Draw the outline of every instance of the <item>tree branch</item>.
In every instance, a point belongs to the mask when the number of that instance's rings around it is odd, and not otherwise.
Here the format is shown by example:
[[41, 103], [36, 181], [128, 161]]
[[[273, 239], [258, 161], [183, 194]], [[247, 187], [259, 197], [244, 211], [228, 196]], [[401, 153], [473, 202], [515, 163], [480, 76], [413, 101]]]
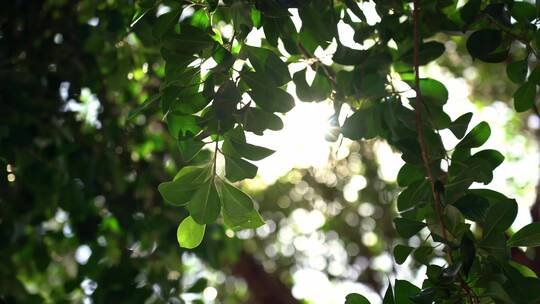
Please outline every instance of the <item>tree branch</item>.
[[[424, 137], [423, 122], [421, 110], [422, 104], [422, 97], [420, 89], [419, 62], [419, 47], [418, 18], [419, 15], [418, 0], [414, 0], [413, 20], [414, 30], [414, 62], [415, 78], [414, 89], [416, 93], [415, 108], [416, 132], [417, 130], [418, 140], [421, 150], [421, 155], [424, 167], [431, 186], [431, 190], [435, 203], [435, 207], [442, 231], [443, 240], [447, 241], [447, 238], [445, 226], [443, 219], [442, 205], [439, 192], [435, 188], [435, 180], [432, 173], [427, 148]], [[449, 252], [450, 261], [452, 259], [451, 251]]]

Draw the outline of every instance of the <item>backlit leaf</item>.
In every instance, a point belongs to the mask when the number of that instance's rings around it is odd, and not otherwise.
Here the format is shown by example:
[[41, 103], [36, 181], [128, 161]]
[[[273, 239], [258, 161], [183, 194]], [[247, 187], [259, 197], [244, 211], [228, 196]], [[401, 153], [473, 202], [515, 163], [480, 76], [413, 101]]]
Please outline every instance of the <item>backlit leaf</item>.
[[223, 180], [218, 188], [221, 195], [223, 207], [222, 211], [223, 213], [225, 223], [230, 229], [252, 228], [256, 228], [264, 224], [264, 221], [255, 208], [253, 202], [252, 198], [237, 188]]
[[177, 231], [177, 240], [180, 246], [181, 247], [189, 249], [192, 249], [196, 247], [202, 242], [204, 235], [206, 225], [202, 225], [195, 222], [193, 218], [189, 216], [182, 221], [179, 225]]
[[241, 181], [239, 180], [254, 178], [257, 173], [257, 167], [251, 163], [240, 158], [225, 156], [225, 165], [226, 177], [232, 182]]
[[202, 224], [209, 224], [214, 222], [217, 218], [220, 212], [221, 202], [213, 179], [210, 179], [198, 189], [190, 200], [187, 206], [191, 216], [197, 223]]
[[190, 200], [195, 190], [197, 189], [209, 179], [211, 175], [211, 168], [208, 166], [187, 166], [181, 169], [173, 181], [161, 183], [158, 187], [159, 192], [165, 200], [167, 202], [174, 205], [184, 205]]

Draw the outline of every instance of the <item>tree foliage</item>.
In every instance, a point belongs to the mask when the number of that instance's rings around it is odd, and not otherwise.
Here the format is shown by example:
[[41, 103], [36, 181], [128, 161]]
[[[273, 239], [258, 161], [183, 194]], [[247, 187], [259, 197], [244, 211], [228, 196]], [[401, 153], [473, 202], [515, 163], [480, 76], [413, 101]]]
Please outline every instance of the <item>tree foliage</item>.
[[[144, 233], [148, 226], [161, 228], [152, 233], [176, 234], [179, 247], [194, 249], [215, 267], [239, 257], [238, 243], [225, 241], [225, 228], [235, 231], [260, 227], [265, 223], [254, 199], [235, 183], [255, 177], [258, 169], [254, 162], [272, 155], [273, 150], [247, 142], [246, 131], [262, 136], [265, 130], [282, 130], [281, 114], [295, 107], [295, 97], [301, 102], [332, 101], [334, 109], [332, 141], [343, 137], [356, 141], [383, 139], [401, 154], [405, 163], [398, 173], [397, 184], [403, 188], [397, 199], [397, 214], [392, 224], [402, 241], [392, 249], [398, 265], [410, 258], [427, 267], [422, 287], [398, 278], [388, 286], [382, 303], [537, 303], [540, 299], [540, 281], [528, 268], [512, 259], [511, 247], [538, 247], [540, 228], [535, 222], [510, 235], [509, 229], [517, 214], [517, 201], [493, 190], [471, 188], [473, 183], [490, 184], [495, 169], [505, 160], [500, 151], [482, 148], [492, 133], [487, 121], [471, 126], [472, 113], [464, 113], [453, 121], [444, 109], [450, 92], [439, 80], [423, 77], [420, 68], [440, 58], [446, 51], [444, 42], [461, 37], [466, 40], [461, 56], [470, 56], [474, 62], [504, 65], [508, 79], [518, 86], [512, 96], [516, 112], [537, 111], [535, 100], [540, 79], [540, 68], [535, 65], [540, 47], [537, 4], [509, 0], [503, 1], [373, 1], [381, 21], [368, 24], [361, 1], [288, 1], [282, 0], [200, 1], [140, 0], [133, 6], [115, 0], [102, 4], [50, 2], [36, 11], [32, 4], [11, 4], [2, 15], [1, 49], [7, 68], [3, 71], [2, 96], [10, 102], [0, 130], [0, 158], [6, 166], [16, 166], [17, 186], [6, 186], [9, 201], [25, 196], [32, 205], [2, 205], [6, 216], [1, 222], [4, 239], [11, 239], [23, 252], [2, 251], [2, 258], [16, 261], [1, 269], [2, 285], [9, 286], [9, 300], [39, 301], [38, 294], [50, 301], [58, 294], [68, 293], [78, 279], [65, 273], [67, 284], [29, 295], [21, 284], [44, 279], [35, 273], [50, 271], [65, 272], [60, 268], [47, 270], [51, 256], [63, 253], [58, 244], [69, 247], [69, 240], [57, 242], [61, 232], [40, 240], [38, 223], [52, 216], [58, 206], [73, 216], [79, 242], [96, 242], [95, 248], [103, 248], [112, 267], [98, 272], [100, 284], [110, 284], [136, 274], [137, 261], [121, 258], [128, 253], [96, 241], [98, 233], [110, 232], [117, 236], [106, 241], [126, 245], [133, 239], [140, 239], [135, 255], [151, 255], [154, 237]], [[81, 85], [90, 86], [105, 104], [100, 119], [102, 133], [80, 124], [82, 118], [52, 119], [26, 114], [34, 107], [43, 107], [42, 114], [58, 115], [58, 103], [39, 102], [54, 99], [64, 80], [70, 83], [63, 99], [79, 98]], [[155, 269], [166, 269], [175, 252], [171, 250], [147, 266], [142, 286], [155, 279], [163, 288], [172, 286]], [[168, 180], [162, 173], [163, 164], [148, 158], [132, 163], [141, 156], [173, 150], [176, 165], [167, 167], [174, 177]], [[136, 208], [119, 202], [133, 194], [148, 205], [158, 191], [169, 208]], [[338, 29], [343, 23], [354, 30], [353, 41], [365, 47], [356, 50], [345, 45]], [[129, 293], [133, 288], [119, 285], [95, 298], [110, 301]], [[449, 148], [439, 132], [449, 129], [459, 143]], [[406, 83], [415, 94], [412, 98], [394, 89], [398, 80]], [[331, 61], [316, 56], [319, 50], [336, 47]], [[363, 295], [350, 294], [345, 303], [370, 303]], [[426, 233], [430, 237], [415, 247], [406, 239]], [[144, 120], [155, 112], [168, 126], [162, 131], [155, 120]], [[130, 295], [135, 301], [152, 293], [148, 287]], [[139, 175], [137, 183], [129, 182], [122, 174], [131, 170]], [[263, 37], [258, 46], [247, 43], [254, 32]], [[347, 105], [354, 112], [343, 121], [338, 118]], [[445, 266], [432, 264], [433, 256], [444, 257]], [[21, 271], [15, 271], [29, 256], [35, 259]], [[147, 78], [139, 67], [144, 65], [156, 74]], [[92, 258], [85, 268], [99, 267], [100, 261]], [[103, 208], [103, 193], [115, 203]], [[137, 100], [138, 105], [125, 110], [127, 100]], [[29, 227], [23, 238], [17, 236], [19, 227]], [[69, 27], [71, 36], [54, 35]], [[147, 218], [132, 225], [132, 216]], [[217, 165], [220, 157], [224, 159], [224, 170]], [[52, 63], [41, 58], [43, 54], [52, 57]], [[56, 15], [67, 14], [59, 23]], [[105, 148], [93, 146], [99, 141]]]
[[[533, 224], [519, 230], [507, 243], [505, 233], [514, 220], [517, 212], [516, 202], [499, 193], [469, 189], [473, 183], [490, 184], [494, 170], [505, 158], [497, 150], [479, 150], [491, 135], [489, 125], [484, 121], [467, 132], [471, 114], [467, 113], [452, 122], [443, 108], [448, 99], [448, 90], [436, 79], [420, 78], [419, 67], [436, 59], [444, 53], [444, 45], [435, 39], [439, 34], [467, 33], [467, 51], [473, 59], [491, 63], [505, 63], [512, 56], [510, 47], [518, 43], [526, 49], [525, 56], [507, 64], [508, 78], [520, 85], [514, 94], [515, 109], [519, 112], [530, 110], [535, 104], [537, 80], [535, 69], [528, 75], [528, 58], [537, 56], [536, 30], [537, 10], [532, 3], [511, 1], [485, 3], [473, 0], [458, 8], [455, 1], [377, 1], [376, 7], [382, 22], [369, 26], [362, 11], [355, 1], [226, 1], [216, 6], [214, 2], [194, 2], [191, 13], [175, 22], [184, 7], [171, 7], [171, 11], [158, 17], [152, 31], [166, 62], [165, 78], [161, 91], [161, 107], [164, 115], [194, 116], [198, 123], [196, 132], [185, 131], [171, 135], [188, 142], [209, 138], [216, 142], [214, 154], [223, 153], [225, 157], [225, 178], [234, 182], [255, 176], [257, 168], [247, 160], [267, 157], [264, 148], [246, 144], [244, 132], [251, 130], [247, 117], [256, 109], [267, 115], [288, 112], [294, 105], [293, 97], [283, 89], [290, 80], [294, 81], [297, 96], [306, 103], [329, 99], [333, 100], [337, 118], [344, 103], [348, 104], [356, 110], [339, 128], [341, 135], [354, 140], [382, 138], [402, 153], [405, 163], [397, 180], [405, 187], [397, 200], [399, 215], [394, 221], [397, 232], [406, 240], [427, 227], [434, 242], [415, 248], [398, 245], [394, 252], [397, 260], [403, 262], [412, 251], [415, 260], [428, 265], [427, 277], [421, 289], [399, 280], [393, 285], [394, 293], [384, 303], [420, 303], [465, 301], [478, 304], [484, 297], [499, 302], [508, 299], [521, 303], [536, 303], [540, 294], [515, 292], [520, 285], [539, 286], [539, 279], [526, 277], [510, 264], [509, 246], [536, 246], [537, 227]], [[188, 209], [197, 223], [203, 225], [215, 220], [221, 208], [225, 225], [231, 228], [254, 228], [263, 223], [249, 198], [224, 180], [215, 191], [212, 185], [202, 184], [188, 204]], [[339, 21], [355, 29], [355, 42], [375, 41], [368, 49], [358, 50], [342, 45], [338, 32]], [[441, 243], [447, 259], [446, 267], [431, 265], [425, 256], [433, 252], [435, 243]], [[328, 65], [313, 55], [317, 48], [326, 48], [333, 40], [337, 45], [332, 64]], [[406, 99], [392, 88], [396, 77], [405, 82], [416, 92], [416, 97]], [[314, 71], [315, 77], [311, 86], [306, 81], [304, 69], [290, 76], [287, 64], [299, 63]], [[445, 146], [438, 132], [449, 128], [460, 141], [451, 152]], [[260, 46], [247, 45], [246, 38], [254, 29], [263, 29], [265, 36]], [[233, 35], [225, 38], [218, 25], [220, 21], [233, 25]], [[293, 24], [289, 8], [295, 8], [302, 23], [298, 31]], [[347, 303], [362, 303], [366, 301], [361, 295], [347, 297]], [[215, 65], [206, 72], [194, 68], [211, 60]], [[179, 87], [178, 83], [204, 83], [201, 88]], [[232, 220], [232, 215], [241, 218], [257, 217], [256, 223]], [[232, 193], [245, 197], [234, 211], [227, 206], [240, 201]], [[144, 2], [140, 9], [146, 13], [156, 5]], [[190, 97], [199, 90], [204, 93], [204, 100]], [[482, 227], [481, 232], [471, 230], [471, 221]], [[449, 164], [446, 171], [441, 165], [442, 161]], [[217, 144], [223, 139], [222, 150]], [[179, 146], [186, 153], [187, 147]]]

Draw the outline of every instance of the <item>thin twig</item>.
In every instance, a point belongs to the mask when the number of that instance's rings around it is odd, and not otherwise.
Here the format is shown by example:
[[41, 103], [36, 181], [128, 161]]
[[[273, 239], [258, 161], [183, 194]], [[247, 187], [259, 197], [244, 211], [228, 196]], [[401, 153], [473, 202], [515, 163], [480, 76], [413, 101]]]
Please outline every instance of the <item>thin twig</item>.
[[[414, 40], [414, 57], [415, 79], [414, 89], [416, 93], [416, 104], [415, 108], [416, 126], [423, 164], [425, 168], [431, 186], [431, 190], [434, 200], [435, 207], [442, 232], [443, 240], [448, 242], [443, 216], [442, 203], [441, 204], [440, 192], [435, 190], [435, 180], [432, 172], [426, 144], [423, 131], [423, 124], [421, 108], [422, 106], [422, 97], [420, 89], [419, 56], [419, 47], [420, 43], [418, 26], [419, 10], [418, 0], [414, 0], [413, 3], [414, 7], [413, 12]], [[477, 303], [478, 299], [472, 290], [461, 276], [459, 276], [460, 285], [467, 295], [471, 303]], [[453, 260], [451, 249], [448, 250], [448, 256], [451, 263]]]
[[338, 89], [336, 78], [333, 71], [331, 70], [310, 53], [299, 41], [297, 45], [299, 49], [305, 58], [309, 60], [312, 59], [316, 59], [316, 61], [312, 64], [310, 64], [311, 67], [315, 66], [316, 67], [320, 67], [323, 71], [328, 79], [329, 79], [333, 86], [335, 91], [337, 91], [337, 87]]
[[[415, 107], [416, 129], [421, 150], [421, 154], [423, 162], [431, 187], [432, 194], [435, 201], [435, 207], [440, 224], [444, 241], [447, 242], [447, 238], [445, 226], [443, 219], [442, 205], [439, 192], [435, 190], [435, 180], [432, 173], [423, 130], [423, 123], [421, 110], [422, 104], [422, 97], [420, 89], [419, 62], [419, 44], [418, 21], [419, 10], [418, 7], [418, 0], [414, 0], [413, 20], [414, 30], [414, 55], [415, 81], [414, 89], [416, 93], [416, 105]], [[451, 253], [450, 256], [450, 260], [452, 260]]]

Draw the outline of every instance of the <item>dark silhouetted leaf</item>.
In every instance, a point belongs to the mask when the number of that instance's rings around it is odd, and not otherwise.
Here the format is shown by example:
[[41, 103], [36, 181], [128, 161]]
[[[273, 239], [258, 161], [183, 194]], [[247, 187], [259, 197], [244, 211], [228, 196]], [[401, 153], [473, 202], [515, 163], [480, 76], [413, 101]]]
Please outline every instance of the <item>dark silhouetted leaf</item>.
[[464, 135], [467, 130], [469, 124], [472, 117], [472, 113], [469, 112], [462, 115], [455, 120], [455, 121], [450, 124], [449, 128], [454, 135], [459, 139], [463, 138]]
[[505, 232], [509, 228], [513, 222], [517, 214], [517, 204], [515, 200], [506, 200], [492, 204], [487, 213], [484, 228], [484, 238], [488, 238], [492, 234], [496, 234]]
[[393, 254], [397, 264], [401, 264], [399, 265], [403, 264], [408, 257], [411, 252], [412, 252], [413, 248], [409, 246], [401, 245], [397, 245], [394, 247]]
[[421, 229], [425, 227], [426, 225], [425, 223], [405, 218], [395, 218], [394, 221], [398, 234], [405, 238], [409, 238], [418, 233]]
[[470, 35], [467, 41], [467, 49], [472, 57], [481, 59], [493, 52], [501, 45], [502, 41], [502, 34], [500, 30], [490, 29], [482, 29], [475, 32]]
[[480, 222], [484, 220], [488, 210], [489, 206], [490, 206], [488, 200], [483, 197], [473, 194], [467, 194], [459, 199], [455, 202], [453, 204], [463, 215], [466, 219], [468, 219], [476, 222]]
[[420, 292], [420, 289], [411, 283], [407, 281], [403, 280], [396, 280], [394, 289], [395, 293], [395, 302], [401, 304], [412, 304], [415, 302], [412, 302], [411, 297], [412, 297]]
[[530, 82], [526, 82], [517, 89], [513, 96], [514, 98], [514, 106], [517, 112], [523, 112], [528, 110], [532, 108], [535, 102], [536, 94], [536, 85]]
[[507, 242], [508, 246], [513, 247], [521, 246], [526, 247], [536, 247], [540, 246], [540, 222], [536, 222], [527, 225], [522, 228], [513, 235]]
[[520, 61], [515, 61], [507, 65], [506, 70], [508, 77], [512, 82], [517, 83], [523, 83], [525, 80], [527, 75], [528, 69], [527, 61], [525, 60], [518, 60]]
[[346, 296], [345, 304], [370, 304], [370, 302], [363, 296], [359, 294], [355, 293], [351, 293]]

